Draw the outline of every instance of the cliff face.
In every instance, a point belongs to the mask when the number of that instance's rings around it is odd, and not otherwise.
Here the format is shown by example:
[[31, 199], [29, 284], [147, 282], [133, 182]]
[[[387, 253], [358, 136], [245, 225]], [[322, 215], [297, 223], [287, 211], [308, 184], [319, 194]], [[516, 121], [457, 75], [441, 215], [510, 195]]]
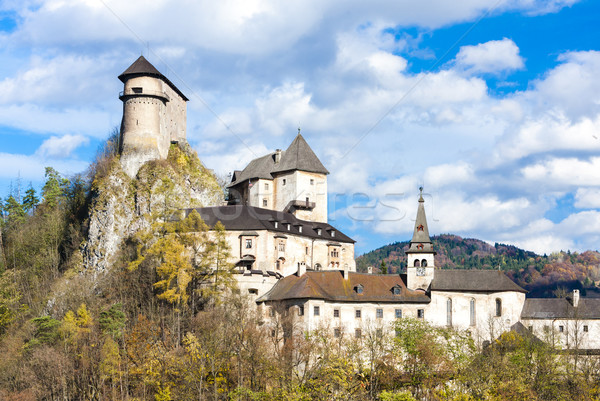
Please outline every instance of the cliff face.
[[202, 165], [195, 152], [186, 144], [181, 145], [171, 145], [167, 159], [151, 161], [143, 165], [135, 178], [130, 178], [122, 169], [118, 159], [114, 159], [108, 173], [94, 181], [92, 190], [94, 195], [89, 212], [89, 227], [87, 241], [82, 245], [83, 265], [88, 271], [101, 272], [110, 268], [123, 242], [140, 230], [149, 227], [155, 221], [166, 218], [178, 209], [184, 208], [212, 206], [221, 204], [224, 195], [214, 175]]

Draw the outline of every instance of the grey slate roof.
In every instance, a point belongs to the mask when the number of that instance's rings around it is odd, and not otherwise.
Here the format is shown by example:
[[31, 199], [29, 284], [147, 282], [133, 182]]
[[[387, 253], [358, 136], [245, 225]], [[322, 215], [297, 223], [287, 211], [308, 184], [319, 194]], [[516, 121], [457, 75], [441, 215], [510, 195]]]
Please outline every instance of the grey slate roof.
[[232, 187], [238, 184], [251, 179], [267, 179], [272, 180], [276, 173], [295, 170], [325, 174], [330, 174], [323, 165], [305, 140], [299, 133], [286, 151], [281, 151], [281, 158], [279, 163], [275, 163], [275, 152], [269, 154], [258, 158], [251, 161], [241, 172], [237, 171], [233, 174], [232, 181], [227, 187]]
[[282, 156], [280, 162], [276, 165], [272, 171], [274, 173], [295, 170], [325, 174], [329, 174], [329, 172], [323, 165], [303, 137], [299, 132], [296, 137]]
[[522, 319], [572, 319], [576, 318], [583, 319], [600, 319], [600, 298], [580, 298], [577, 308], [573, 306], [569, 299], [561, 298], [527, 298], [525, 302], [521, 316]]
[[[314, 222], [301, 220], [291, 213], [278, 211], [243, 205], [229, 205], [225, 206], [220, 206], [191, 209], [184, 209], [186, 217], [192, 210], [196, 210], [207, 225], [213, 227], [219, 220], [227, 230], [241, 231], [245, 231], [249, 232], [254, 231], [267, 230], [283, 234], [302, 236], [311, 238], [327, 240], [342, 243], [354, 243], [355, 241], [327, 223]], [[275, 222], [279, 222], [277, 228], [275, 228]], [[331, 236], [331, 231], [335, 231], [334, 236]], [[321, 235], [318, 234], [318, 229], [321, 229]], [[290, 230], [286, 229], [289, 222]], [[302, 232], [299, 231], [302, 226]]]
[[[408, 253], [429, 253], [434, 252], [432, 242], [429, 235], [424, 206], [424, 200], [422, 196], [422, 187], [418, 207], [413, 236], [409, 245]], [[422, 249], [420, 248], [422, 244]]]
[[525, 293], [526, 291], [515, 283], [502, 272], [494, 270], [458, 270], [436, 269], [434, 273], [434, 278], [431, 284], [431, 291], [453, 291], [476, 292], [498, 292], [513, 291]]
[[125, 83], [127, 79], [133, 76], [151, 76], [156, 77], [161, 79], [165, 82], [177, 93], [186, 101], [190, 100], [172, 83], [172, 82], [161, 73], [142, 55], [121, 74], [117, 77], [124, 83]]
[[[425, 293], [408, 289], [400, 275], [379, 275], [348, 272], [348, 280], [344, 279], [341, 271], [331, 270], [333, 271], [309, 271], [301, 276], [291, 275], [279, 280], [271, 290], [259, 298], [256, 302], [281, 301], [299, 299], [321, 299], [334, 302], [355, 302], [404, 303], [429, 303], [430, 299]], [[394, 295], [392, 289], [396, 286], [400, 288], [400, 295]], [[360, 295], [355, 289], [358, 285], [362, 285], [363, 291]]]

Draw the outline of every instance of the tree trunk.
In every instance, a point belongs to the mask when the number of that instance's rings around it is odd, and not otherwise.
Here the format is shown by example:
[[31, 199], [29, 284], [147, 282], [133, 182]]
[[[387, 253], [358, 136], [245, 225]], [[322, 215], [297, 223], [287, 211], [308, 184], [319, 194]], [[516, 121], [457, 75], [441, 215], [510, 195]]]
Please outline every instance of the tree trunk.
[[0, 269], [4, 269], [6, 266], [6, 261], [4, 253], [3, 239], [2, 236], [3, 235], [2, 231], [2, 227], [0, 224]]

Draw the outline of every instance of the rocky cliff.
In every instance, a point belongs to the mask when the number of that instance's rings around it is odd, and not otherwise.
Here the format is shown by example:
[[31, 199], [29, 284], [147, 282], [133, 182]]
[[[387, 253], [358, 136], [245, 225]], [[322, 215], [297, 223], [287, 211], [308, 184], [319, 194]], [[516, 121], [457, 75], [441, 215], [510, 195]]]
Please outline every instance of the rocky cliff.
[[172, 144], [167, 159], [148, 162], [141, 167], [136, 177], [130, 178], [122, 169], [117, 156], [112, 160], [107, 173], [95, 179], [92, 188], [92, 199], [89, 215], [89, 226], [87, 240], [82, 246], [83, 264], [88, 271], [101, 272], [111, 267], [124, 241], [140, 230], [149, 227], [152, 223], [166, 218], [178, 209], [219, 205], [223, 199], [223, 193], [214, 175], [202, 165], [196, 153], [186, 144]]

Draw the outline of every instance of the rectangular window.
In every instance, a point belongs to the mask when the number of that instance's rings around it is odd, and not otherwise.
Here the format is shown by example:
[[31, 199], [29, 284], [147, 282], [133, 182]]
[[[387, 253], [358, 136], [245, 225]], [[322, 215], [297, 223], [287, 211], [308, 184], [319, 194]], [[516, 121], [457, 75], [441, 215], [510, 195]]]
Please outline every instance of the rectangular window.
[[310, 185], [314, 185], [314, 179], [310, 179]]
[[355, 338], [360, 339], [362, 337], [362, 333], [361, 329], [355, 329]]
[[586, 325], [583, 326], [583, 331], [586, 332], [588, 332], [588, 326]]
[[334, 330], [334, 337], [337, 338], [341, 337], [341, 330], [342, 329], [336, 328]]
[[338, 309], [334, 309], [333, 314], [334, 318], [339, 318], [340, 316], [340, 310]]
[[273, 317], [275, 316], [275, 310], [272, 306], [270, 309], [270, 316]]
[[320, 307], [318, 306], [314, 306], [314, 316], [320, 316]]
[[303, 316], [304, 314], [304, 306], [299, 306], [298, 309], [298, 314], [299, 316]]
[[378, 319], [382, 319], [383, 317], [383, 309], [379, 308], [377, 309], [376, 310], [376, 318]]
[[286, 183], [286, 179], [283, 179], [282, 181], [282, 185], [284, 185], [285, 187]]
[[559, 332], [562, 333], [564, 332], [564, 326], [560, 325], [559, 328]]
[[248, 249], [252, 248], [252, 239], [246, 239], [245, 244], [245, 248]]
[[356, 309], [355, 312], [355, 318], [360, 319], [361, 317], [361, 311], [360, 309]]
[[397, 319], [401, 319], [402, 317], [402, 310], [400, 309], [395, 309], [395, 318]]
[[399, 329], [395, 329], [395, 335], [396, 337], [400, 337], [401, 335], [401, 330]]
[[533, 332], [533, 326], [531, 325], [529, 325], [528, 328], [529, 331], [532, 332]]
[[377, 338], [381, 338], [383, 335], [383, 330], [381, 328], [377, 328], [379, 329], [376, 329], [376, 336]]
[[267, 183], [264, 184], [264, 189], [267, 190], [269, 189], [269, 184]]
[[305, 249], [306, 256], [307, 255], [309, 255], [309, 249], [308, 245]]
[[285, 243], [283, 242], [279, 242], [278, 246], [279, 252], [285, 252]]
[[268, 200], [265, 198], [263, 198], [263, 206], [266, 207], [268, 206]]
[[424, 318], [424, 309], [418, 309], [417, 312], [417, 318], [422, 319]]
[[250, 288], [249, 290], [248, 288], [248, 293], [252, 295], [257, 295], [258, 293], [258, 289]]

